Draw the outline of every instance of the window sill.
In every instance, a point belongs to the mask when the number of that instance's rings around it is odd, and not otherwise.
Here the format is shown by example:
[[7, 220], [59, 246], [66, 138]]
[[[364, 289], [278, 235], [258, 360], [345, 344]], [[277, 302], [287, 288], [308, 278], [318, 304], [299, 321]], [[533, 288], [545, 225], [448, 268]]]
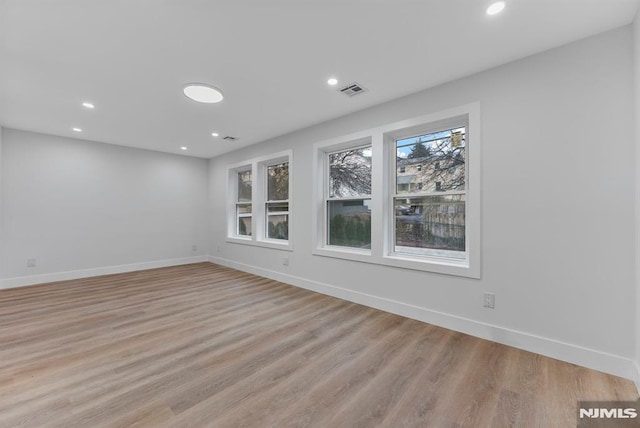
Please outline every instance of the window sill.
[[365, 251], [354, 249], [348, 249], [323, 247], [317, 248], [313, 251], [314, 255], [361, 262], [380, 265], [428, 272], [442, 274], [478, 279], [480, 278], [480, 271], [479, 266], [473, 266], [466, 260], [458, 260], [432, 257], [428, 258], [424, 257], [413, 257], [395, 254], [384, 256], [373, 256], [369, 250]]
[[327, 247], [316, 248], [313, 252], [314, 255], [316, 255], [337, 258], [372, 263], [370, 250], [362, 250], [354, 248], [342, 247], [337, 247], [325, 246]]
[[246, 238], [236, 237], [227, 237], [225, 242], [246, 245], [269, 248], [287, 251], [294, 251], [290, 241], [270, 240], [255, 240], [250, 237]]
[[479, 269], [472, 267], [467, 260], [460, 260], [432, 257], [413, 257], [405, 255], [392, 254], [382, 257], [381, 264], [397, 267], [443, 274], [480, 279], [480, 274]]

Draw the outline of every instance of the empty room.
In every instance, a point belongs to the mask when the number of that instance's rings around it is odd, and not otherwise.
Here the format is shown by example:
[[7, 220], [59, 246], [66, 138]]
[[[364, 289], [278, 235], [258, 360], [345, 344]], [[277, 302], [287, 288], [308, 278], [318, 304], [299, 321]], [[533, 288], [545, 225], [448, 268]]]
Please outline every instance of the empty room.
[[640, 0], [211, 0], [0, 0], [0, 427], [541, 427], [640, 426]]

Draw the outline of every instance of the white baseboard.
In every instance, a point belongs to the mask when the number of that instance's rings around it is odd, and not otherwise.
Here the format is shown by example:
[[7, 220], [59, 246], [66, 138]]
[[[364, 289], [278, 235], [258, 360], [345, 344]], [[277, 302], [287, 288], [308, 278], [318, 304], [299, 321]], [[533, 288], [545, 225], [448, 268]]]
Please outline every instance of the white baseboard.
[[208, 261], [208, 257], [204, 255], [200, 256], [145, 262], [79, 270], [52, 273], [3, 279], [0, 280], [0, 289], [5, 289], [45, 283], [83, 278], [111, 274], [122, 273], [155, 268], [172, 266], [202, 262]]
[[635, 381], [640, 391], [640, 368], [631, 359], [523, 332], [462, 317], [350, 290], [283, 273], [240, 263], [217, 257], [209, 257], [210, 262], [226, 266], [338, 298], [442, 327], [553, 358]]

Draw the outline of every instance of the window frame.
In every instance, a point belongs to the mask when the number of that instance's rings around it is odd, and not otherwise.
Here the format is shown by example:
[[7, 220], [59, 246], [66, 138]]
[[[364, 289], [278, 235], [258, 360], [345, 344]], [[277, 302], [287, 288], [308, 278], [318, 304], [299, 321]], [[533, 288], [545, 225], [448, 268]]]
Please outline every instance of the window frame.
[[[242, 239], [250, 238], [254, 234], [253, 213], [253, 171], [249, 168], [236, 169], [235, 177], [236, 175], [236, 183], [235, 188], [236, 192], [235, 203], [235, 227], [234, 225], [235, 236]], [[240, 201], [239, 188], [240, 188], [239, 184], [240, 182], [239, 178], [241, 174], [247, 172], [251, 172], [251, 197], [249, 201]], [[240, 233], [241, 218], [251, 218], [251, 233], [248, 235], [244, 235]], [[240, 213], [240, 206], [249, 206], [250, 210], [249, 213]]]
[[[227, 240], [232, 239], [238, 242], [246, 242], [251, 240], [253, 235], [253, 227], [254, 223], [253, 218], [254, 211], [253, 209], [253, 201], [254, 195], [253, 182], [254, 172], [251, 164], [245, 162], [228, 167], [227, 194]], [[239, 202], [239, 174], [246, 171], [251, 171], [252, 179], [252, 194], [251, 201]], [[239, 204], [250, 204], [252, 208], [251, 214], [242, 217], [251, 217], [252, 227], [252, 235], [239, 235], [239, 221], [240, 215], [238, 211]]]
[[[293, 153], [291, 149], [281, 152], [244, 161], [227, 167], [228, 174], [227, 199], [227, 231], [226, 242], [265, 247], [289, 251], [293, 251], [292, 236], [293, 197], [292, 190]], [[268, 180], [267, 175], [269, 166], [288, 162], [288, 172], [289, 176], [288, 183], [288, 210], [286, 214], [288, 218], [288, 240], [268, 238], [268, 213], [267, 204], [275, 201], [268, 201]], [[237, 186], [233, 182], [238, 172], [247, 171], [249, 168], [252, 172], [252, 236], [238, 235], [236, 216]]]
[[[289, 237], [289, 230], [291, 226], [290, 218], [291, 190], [291, 168], [289, 157], [285, 158], [271, 159], [267, 161], [261, 162], [258, 165], [258, 171], [264, 179], [264, 219], [263, 230], [261, 236], [263, 242], [281, 244], [289, 242], [289, 238], [286, 239], [272, 238], [268, 236], [269, 232], [269, 217], [279, 215], [287, 215], [287, 234]], [[269, 200], [268, 181], [268, 171], [271, 166], [287, 163], [288, 187], [286, 200]], [[270, 214], [269, 205], [286, 203], [287, 205], [287, 210]]]
[[[319, 142], [314, 145], [314, 176], [318, 177], [314, 190], [315, 209], [313, 213], [313, 254], [317, 255], [444, 274], [475, 278], [481, 278], [481, 134], [480, 103], [476, 102], [369, 129]], [[396, 151], [395, 142], [398, 138], [420, 135], [441, 130], [449, 124], [459, 125], [462, 118], [466, 125], [465, 166], [465, 260], [394, 252], [395, 238], [395, 208], [393, 202], [396, 189]], [[328, 170], [325, 160], [325, 154], [367, 145], [363, 142], [370, 142], [372, 151], [371, 229], [371, 250], [364, 251], [347, 247], [328, 246], [326, 240], [327, 232], [326, 205]]]
[[[375, 199], [373, 193], [373, 182], [374, 178], [373, 167], [374, 154], [371, 136], [363, 132], [344, 137], [336, 138], [315, 144], [313, 153], [314, 159], [314, 177], [318, 178], [313, 189], [314, 199], [317, 203], [312, 215], [313, 233], [313, 239], [314, 245], [312, 254], [361, 261], [368, 261], [372, 253], [370, 249], [362, 249], [328, 244], [328, 209], [327, 202], [329, 198], [329, 164], [328, 160], [329, 154], [351, 149], [372, 146], [372, 191], [369, 199], [373, 205]], [[372, 208], [372, 230], [374, 221]]]
[[344, 197], [331, 197], [328, 183], [330, 179], [330, 155], [351, 150], [367, 148], [372, 148], [371, 140], [356, 140], [350, 142], [346, 145], [342, 145], [334, 150], [329, 150], [325, 151], [323, 157], [324, 168], [323, 180], [324, 194], [323, 247], [338, 251], [351, 251], [355, 253], [367, 255], [372, 253], [370, 249], [360, 249], [353, 247], [331, 244], [329, 242], [330, 231], [329, 224], [329, 203], [334, 201], [338, 202], [359, 201], [371, 201], [372, 197], [372, 193], [354, 196]]
[[[445, 191], [441, 190], [442, 181], [435, 182], [435, 191], [409, 191], [405, 193], [397, 193], [397, 180], [398, 176], [395, 172], [397, 167], [396, 159], [397, 141], [403, 139], [441, 132], [447, 130], [464, 127], [468, 143], [469, 115], [459, 115], [454, 117], [399, 129], [384, 134], [385, 148], [389, 154], [389, 175], [393, 177], [388, 181], [388, 204], [394, 220], [387, 223], [387, 236], [385, 252], [385, 256], [393, 260], [416, 260], [424, 262], [453, 265], [468, 265], [470, 257], [466, 232], [470, 226], [470, 221], [466, 204], [469, 181], [469, 169], [470, 163], [468, 155], [469, 143], [465, 145], [465, 188], [461, 190], [453, 190]], [[465, 245], [464, 260], [431, 254], [414, 254], [396, 251], [395, 200], [405, 198], [409, 199], [436, 196], [455, 196], [462, 194], [465, 198]]]

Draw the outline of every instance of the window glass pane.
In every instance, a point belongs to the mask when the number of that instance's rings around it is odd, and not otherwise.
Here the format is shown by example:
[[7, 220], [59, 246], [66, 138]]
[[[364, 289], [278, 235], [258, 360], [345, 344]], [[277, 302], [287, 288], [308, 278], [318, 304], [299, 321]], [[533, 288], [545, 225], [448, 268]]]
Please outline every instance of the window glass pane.
[[268, 215], [268, 223], [267, 225], [268, 233], [267, 237], [271, 239], [277, 239], [288, 240], [288, 214], [279, 214], [277, 215]]
[[328, 201], [328, 216], [329, 220], [328, 231], [328, 244], [333, 245], [369, 249], [371, 248], [371, 213], [370, 200], [351, 200], [349, 201]]
[[267, 209], [268, 213], [287, 212], [289, 208], [288, 202], [279, 202], [277, 203], [267, 203]]
[[251, 214], [252, 210], [252, 205], [250, 204], [237, 204], [237, 213], [240, 214]]
[[251, 170], [246, 171], [238, 172], [238, 202], [244, 202], [251, 201], [252, 197], [252, 193]]
[[444, 131], [403, 139], [396, 141], [396, 177], [397, 193], [425, 192], [425, 193], [456, 190], [465, 190], [465, 164], [466, 130], [464, 126]]
[[367, 196], [371, 194], [371, 146], [363, 148], [352, 149], [329, 154], [329, 196], [332, 198]]
[[252, 218], [250, 217], [239, 217], [238, 220], [238, 235], [245, 236], [251, 236], [252, 234]]
[[274, 239], [279, 239], [288, 240], [288, 211], [289, 207], [288, 202], [279, 202], [275, 203], [267, 203], [267, 238]]
[[465, 200], [464, 195], [439, 195], [411, 198], [394, 198], [395, 218], [395, 252], [408, 254], [437, 256], [461, 259], [465, 259]]
[[267, 200], [288, 200], [289, 180], [289, 166], [288, 162], [270, 166], [267, 167]]

